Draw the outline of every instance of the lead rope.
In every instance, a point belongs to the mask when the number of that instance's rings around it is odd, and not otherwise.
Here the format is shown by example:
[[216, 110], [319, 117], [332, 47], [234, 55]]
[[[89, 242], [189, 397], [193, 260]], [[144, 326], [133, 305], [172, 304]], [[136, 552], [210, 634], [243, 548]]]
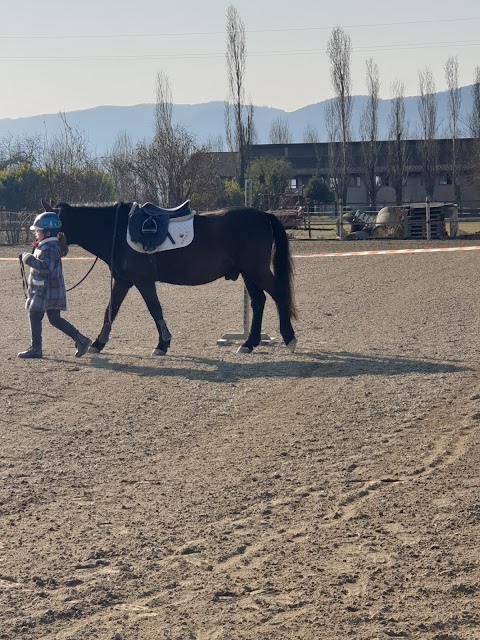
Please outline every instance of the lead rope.
[[27, 299], [28, 282], [26, 277], [25, 268], [22, 257], [22, 254], [20, 254], [19, 257], [22, 282], [22, 286], [25, 299]]
[[[20, 268], [22, 281], [22, 286], [25, 299], [29, 298], [28, 297], [28, 281], [25, 270], [25, 266], [23, 262], [22, 255], [19, 255]], [[74, 285], [66, 290], [66, 292], [71, 291], [81, 284], [87, 277], [91, 272], [95, 266], [98, 260], [98, 255], [95, 259], [93, 264], [82, 279]]]
[[68, 292], [74, 289], [84, 281], [93, 269], [98, 260], [98, 256], [97, 256], [93, 264], [82, 279], [73, 286], [65, 290]]

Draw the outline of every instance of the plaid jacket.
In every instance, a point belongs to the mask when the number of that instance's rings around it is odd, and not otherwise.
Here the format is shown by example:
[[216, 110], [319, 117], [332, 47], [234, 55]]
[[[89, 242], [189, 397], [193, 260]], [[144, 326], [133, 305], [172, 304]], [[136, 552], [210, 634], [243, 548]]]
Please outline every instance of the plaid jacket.
[[31, 268], [28, 283], [28, 292], [26, 304], [26, 308], [38, 311], [44, 311], [52, 309], [66, 310], [66, 290], [64, 281], [59, 242], [56, 237], [48, 237], [41, 241], [33, 254], [25, 252], [22, 256], [23, 262]]

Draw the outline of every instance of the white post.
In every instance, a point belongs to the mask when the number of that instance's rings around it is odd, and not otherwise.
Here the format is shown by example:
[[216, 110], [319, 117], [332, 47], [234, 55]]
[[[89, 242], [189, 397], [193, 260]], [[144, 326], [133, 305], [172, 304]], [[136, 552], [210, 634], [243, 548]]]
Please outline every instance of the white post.
[[248, 207], [252, 207], [253, 203], [252, 183], [252, 179], [246, 179], [245, 182], [245, 190], [244, 197], [245, 207], [250, 208]]
[[454, 238], [457, 237], [458, 231], [458, 204], [454, 204], [451, 208], [449, 220], [450, 233], [450, 237]]
[[311, 227], [311, 221], [310, 204], [308, 199], [307, 198], [305, 202], [306, 212], [306, 218], [304, 215], [304, 227], [306, 223], [306, 225], [308, 230], [308, 236], [310, 240], [312, 236]]
[[430, 207], [430, 202], [427, 196], [426, 201], [426, 238], [427, 240], [431, 240], [431, 226]]
[[342, 199], [338, 199], [337, 214], [337, 235], [340, 240], [343, 240], [343, 204]]

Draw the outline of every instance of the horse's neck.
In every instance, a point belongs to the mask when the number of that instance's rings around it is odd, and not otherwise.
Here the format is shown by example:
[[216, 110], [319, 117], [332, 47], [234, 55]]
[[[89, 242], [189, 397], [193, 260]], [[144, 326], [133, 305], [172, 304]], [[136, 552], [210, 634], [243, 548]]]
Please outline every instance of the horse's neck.
[[[97, 256], [108, 264], [110, 264], [114, 242], [114, 232], [117, 238], [115, 244], [118, 244], [118, 231], [120, 226], [119, 215], [119, 211], [115, 210], [111, 213], [106, 211], [104, 220], [102, 214], [100, 217], [97, 211], [95, 220], [94, 218], [91, 223], [87, 223], [85, 228], [89, 230], [83, 239], [78, 243], [83, 248], [94, 255]], [[102, 222], [99, 226], [99, 218]]]

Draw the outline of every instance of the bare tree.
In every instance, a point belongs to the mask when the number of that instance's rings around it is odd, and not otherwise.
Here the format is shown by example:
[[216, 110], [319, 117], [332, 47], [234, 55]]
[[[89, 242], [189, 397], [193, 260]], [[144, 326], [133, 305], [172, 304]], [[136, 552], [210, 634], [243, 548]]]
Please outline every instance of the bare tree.
[[11, 133], [0, 139], [0, 169], [10, 166], [18, 166], [22, 164], [29, 166], [33, 166], [37, 164], [41, 158], [43, 153], [43, 146], [40, 135], [33, 135], [15, 136]]
[[205, 146], [208, 151], [217, 152], [225, 152], [224, 144], [224, 140], [222, 136], [218, 134], [218, 136], [209, 137], [206, 141]]
[[275, 118], [271, 126], [269, 135], [270, 143], [273, 144], [290, 144], [292, 141], [292, 135], [286, 118], [280, 116]]
[[171, 87], [169, 79], [163, 72], [159, 72], [156, 77], [156, 96], [154, 130], [154, 135], [151, 143], [144, 142], [137, 145], [133, 161], [133, 168], [138, 180], [138, 191], [141, 198], [157, 202], [166, 207], [172, 207], [178, 205], [189, 196], [194, 178], [191, 171], [191, 158], [199, 150], [192, 135], [181, 126], [173, 124], [173, 107]]
[[388, 118], [389, 134], [389, 140], [388, 171], [391, 184], [395, 191], [396, 204], [401, 205], [403, 201], [403, 185], [405, 184], [408, 174], [407, 142], [408, 134], [408, 122], [406, 121], [405, 104], [405, 93], [404, 84], [399, 81], [394, 81], [391, 85], [391, 111]]
[[192, 184], [190, 197], [193, 208], [197, 211], [205, 211], [217, 209], [223, 205], [225, 190], [224, 181], [218, 173], [218, 163], [215, 162], [215, 155], [211, 152], [201, 150], [191, 158], [190, 168], [195, 172], [195, 179]]
[[448, 123], [449, 135], [451, 142], [450, 169], [454, 194], [457, 203], [461, 207], [462, 192], [458, 167], [458, 139], [461, 135], [459, 128], [459, 123], [461, 103], [461, 93], [459, 87], [458, 58], [451, 55], [447, 60], [444, 67], [445, 73], [445, 77], [448, 90], [449, 119]]
[[198, 151], [198, 149], [193, 136], [188, 133], [184, 127], [173, 124], [173, 103], [171, 86], [168, 76], [162, 72], [158, 72], [156, 80], [155, 126], [153, 143], [150, 149], [156, 159], [156, 165], [157, 197], [158, 201], [168, 207], [172, 207], [181, 203], [190, 191], [187, 185], [189, 181], [187, 166], [191, 156]]
[[335, 205], [337, 206], [339, 200], [343, 198], [343, 182], [341, 178], [341, 148], [338, 124], [332, 100], [326, 103], [325, 112], [325, 124], [327, 133], [328, 147], [328, 163], [329, 185], [332, 190], [335, 194]]
[[65, 113], [60, 113], [60, 129], [50, 142], [48, 140], [45, 148], [45, 166], [61, 173], [68, 174], [72, 173], [76, 170], [87, 167], [91, 160], [91, 156], [89, 152], [89, 143], [84, 132], [78, 128], [69, 124]]
[[435, 88], [435, 82], [431, 71], [428, 67], [419, 72], [419, 101], [418, 106], [420, 118], [423, 173], [426, 196], [431, 200], [433, 199], [437, 175], [437, 144], [436, 140], [437, 126], [437, 108]]
[[[212, 192], [220, 189], [211, 167], [211, 154], [206, 153], [206, 149], [197, 145], [195, 138], [182, 126], [173, 122], [173, 109], [172, 94], [169, 79], [164, 73], [158, 73], [156, 79], [156, 96], [154, 134], [153, 141], [149, 143], [144, 142], [137, 145], [132, 160], [132, 169], [136, 178], [136, 190], [139, 199], [157, 202], [167, 207], [174, 207], [188, 198], [192, 199], [192, 206], [196, 207], [195, 198], [203, 205], [212, 199]], [[210, 188], [209, 181], [217, 186]]]
[[470, 136], [480, 141], [480, 66], [477, 66], [474, 71], [474, 81], [471, 88], [472, 98], [472, 109], [468, 119], [468, 127]]
[[166, 207], [176, 206], [190, 197], [195, 179], [195, 172], [196, 164], [191, 160], [198, 151], [192, 137], [184, 130], [183, 133], [177, 132], [175, 149], [166, 145], [161, 137], [157, 137], [149, 144], [144, 142], [137, 145], [133, 158], [133, 169], [137, 182], [137, 196], [139, 200], [157, 202]]
[[138, 181], [134, 171], [134, 148], [131, 140], [126, 131], [119, 133], [115, 141], [112, 149], [106, 159], [106, 166], [114, 185], [116, 199], [125, 201], [138, 200], [139, 196], [138, 191]]
[[362, 114], [360, 124], [360, 132], [362, 144], [362, 152], [364, 167], [364, 180], [368, 196], [370, 209], [376, 208], [376, 203], [377, 195], [380, 185], [377, 179], [377, 169], [379, 148], [378, 141], [378, 112], [380, 84], [378, 66], [371, 57], [366, 62], [366, 81], [368, 93], [368, 99]]
[[321, 137], [319, 131], [309, 123], [306, 124], [303, 134], [303, 143], [317, 144], [321, 141]]
[[253, 142], [255, 135], [253, 117], [254, 111], [252, 103], [245, 107], [245, 90], [244, 86], [246, 66], [246, 40], [244, 24], [234, 6], [230, 5], [227, 10], [227, 45], [226, 58], [229, 90], [227, 99], [225, 103], [225, 127], [227, 144], [231, 151], [239, 151], [239, 184], [243, 189], [245, 177], [245, 173], [249, 152], [249, 147]]
[[99, 162], [90, 152], [90, 144], [84, 131], [69, 124], [65, 113], [60, 113], [60, 131], [50, 140], [46, 139], [40, 164], [45, 173], [50, 184], [50, 196], [57, 200], [67, 200], [71, 202], [88, 201], [103, 201], [110, 200], [112, 196], [112, 184]]
[[173, 102], [171, 86], [169, 78], [162, 70], [156, 74], [156, 83], [155, 88], [156, 100], [154, 114], [154, 137], [167, 135], [174, 136], [173, 113]]
[[471, 88], [472, 98], [472, 108], [468, 118], [468, 130], [470, 135], [474, 140], [472, 157], [470, 161], [470, 179], [474, 185], [480, 185], [480, 66], [477, 66], [474, 71], [474, 81]]
[[327, 45], [327, 52], [330, 62], [330, 75], [335, 97], [330, 104], [328, 117], [332, 120], [331, 126], [335, 131], [335, 136], [340, 143], [339, 172], [337, 177], [338, 183], [337, 193], [341, 195], [343, 202], [346, 203], [348, 181], [349, 161], [349, 145], [351, 138], [351, 123], [352, 107], [351, 84], [351, 44], [350, 37], [344, 32], [342, 28], [337, 26], [333, 30]]
[[[320, 169], [328, 163], [324, 161], [324, 155], [328, 155], [323, 153], [322, 154], [323, 148], [320, 144], [321, 138], [319, 131], [310, 124], [307, 124], [304, 130], [303, 135], [303, 142], [309, 144], [313, 145], [316, 161], [316, 167], [317, 175], [320, 176]], [[325, 179], [325, 175], [323, 175], [323, 179]]]

